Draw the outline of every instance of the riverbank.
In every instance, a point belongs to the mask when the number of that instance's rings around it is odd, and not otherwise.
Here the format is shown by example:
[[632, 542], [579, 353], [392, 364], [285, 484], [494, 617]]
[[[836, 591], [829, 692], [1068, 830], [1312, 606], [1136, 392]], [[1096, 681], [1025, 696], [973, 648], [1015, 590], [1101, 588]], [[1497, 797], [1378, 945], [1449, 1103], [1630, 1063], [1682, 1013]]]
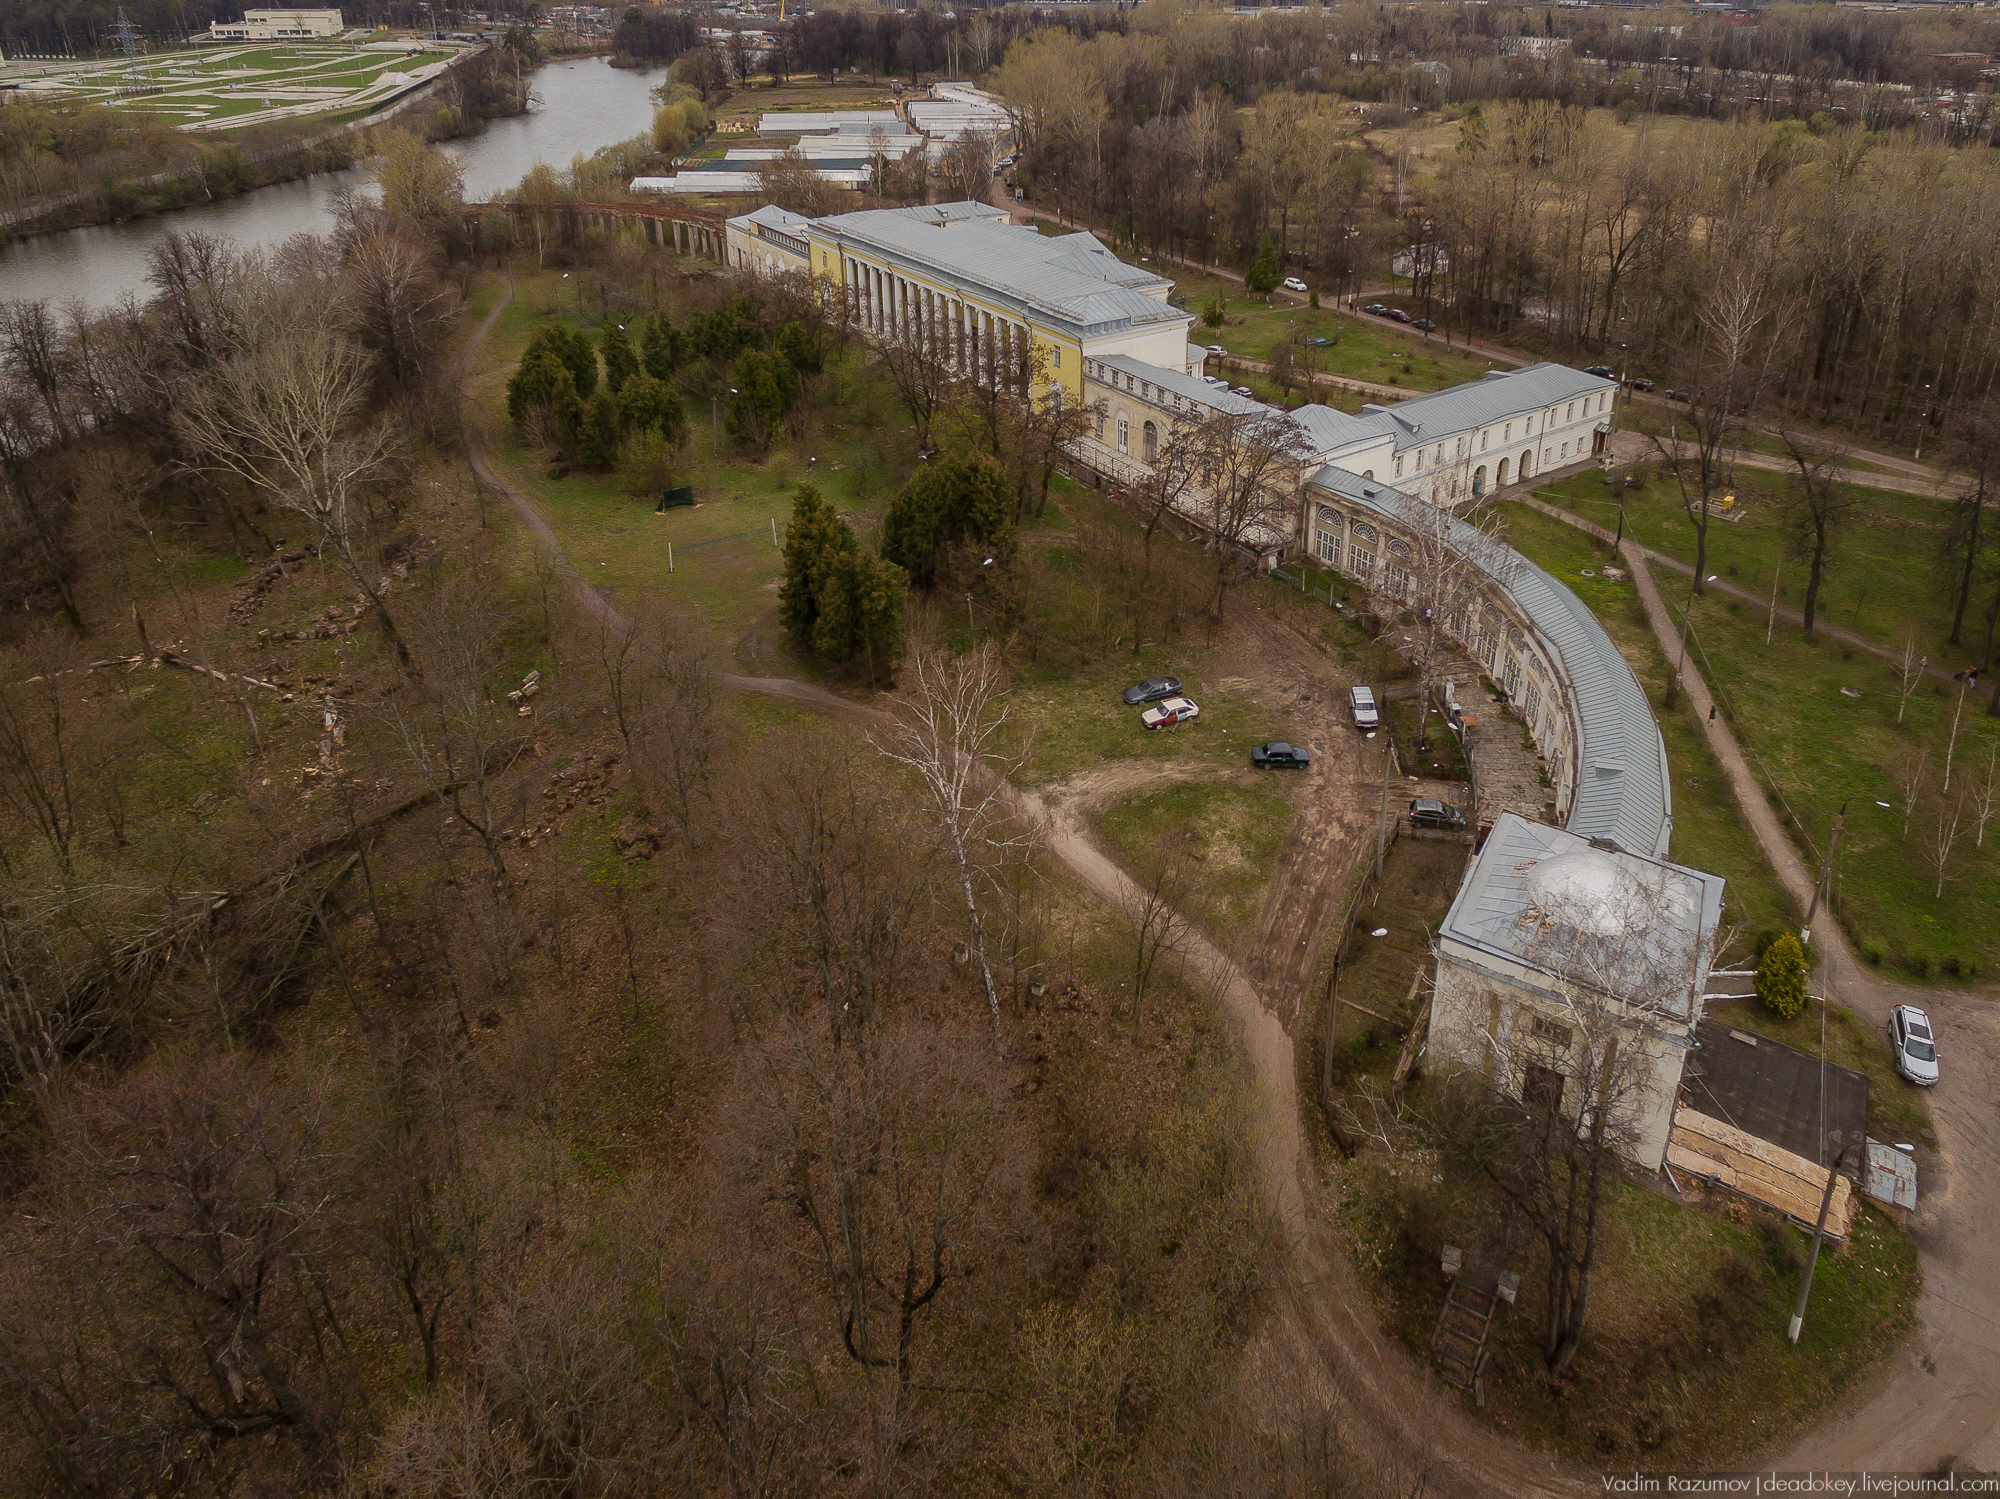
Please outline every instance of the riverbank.
[[348, 168], [365, 156], [365, 131], [395, 122], [440, 142], [478, 134], [490, 121], [526, 113], [530, 93], [527, 75], [510, 53], [481, 46], [452, 59], [444, 73], [355, 118], [262, 125], [235, 132], [183, 137], [195, 153], [187, 165], [149, 174], [108, 173], [92, 186], [0, 214], [0, 243], [64, 231], [149, 218]]

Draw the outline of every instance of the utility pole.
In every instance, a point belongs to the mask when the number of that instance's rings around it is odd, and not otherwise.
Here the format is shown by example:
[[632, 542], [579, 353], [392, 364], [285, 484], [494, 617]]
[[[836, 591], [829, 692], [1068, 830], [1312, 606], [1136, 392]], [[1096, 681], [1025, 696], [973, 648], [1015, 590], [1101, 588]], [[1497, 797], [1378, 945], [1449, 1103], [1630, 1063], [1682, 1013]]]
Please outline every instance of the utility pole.
[[1382, 776], [1380, 819], [1378, 830], [1378, 843], [1375, 860], [1374, 871], [1378, 886], [1383, 877], [1389, 798], [1389, 774], [1393, 753], [1393, 735], [1387, 728], [1386, 714], [1383, 726], [1385, 741]]
[[1843, 802], [1834, 819], [1827, 849], [1823, 857], [1821, 870], [1800, 936], [1801, 947], [1809, 945], [1812, 922], [1827, 886], [1835, 850], [1843, 825], [1847, 803]]
[[1798, 1341], [1815, 1271], [1825, 1224], [1841, 1166], [1851, 1150], [1863, 1144], [1865, 1136], [1857, 1131], [1850, 1140], [1843, 1144], [1830, 1167], [1826, 1186], [1814, 1231], [1812, 1247], [1789, 1325], [1788, 1338], [1795, 1345]]

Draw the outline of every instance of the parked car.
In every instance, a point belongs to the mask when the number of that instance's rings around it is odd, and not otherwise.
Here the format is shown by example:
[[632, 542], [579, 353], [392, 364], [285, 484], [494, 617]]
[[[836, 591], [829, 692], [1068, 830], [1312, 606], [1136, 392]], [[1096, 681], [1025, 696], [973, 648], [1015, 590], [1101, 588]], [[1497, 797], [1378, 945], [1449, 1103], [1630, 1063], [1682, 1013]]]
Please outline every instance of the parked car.
[[1609, 365], [1601, 364], [1595, 364], [1583, 368], [1583, 373], [1603, 378], [1615, 378], [1615, 372]]
[[1225, 377], [1203, 375], [1203, 380], [1205, 384], [1211, 387], [1226, 389], [1229, 385]]
[[1124, 703], [1129, 706], [1137, 706], [1162, 700], [1180, 694], [1183, 685], [1177, 677], [1159, 676], [1127, 688], [1122, 695]]
[[1691, 400], [1692, 393], [1684, 389], [1669, 388], [1663, 394], [1665, 399], [1672, 401], [1680, 401], [1685, 402]]
[[1636, 392], [1652, 392], [1655, 388], [1655, 382], [1643, 377], [1634, 377], [1627, 382], [1629, 388]]
[[1182, 695], [1165, 699], [1144, 710], [1141, 717], [1142, 727], [1151, 730], [1194, 721], [1200, 715], [1199, 705]]
[[1937, 1082], [1940, 1074], [1934, 1035], [1926, 1013], [1915, 1006], [1901, 1005], [1892, 1010], [1887, 1026], [1897, 1071], [1907, 1080], [1921, 1086], [1931, 1086]]
[[1272, 741], [1252, 748], [1251, 755], [1253, 767], [1266, 768], [1304, 768], [1310, 765], [1310, 754], [1307, 748], [1278, 741]]
[[1309, 289], [1302, 279], [1294, 277], [1287, 277], [1282, 283], [1283, 289], [1300, 294], [1307, 294]]
[[1417, 318], [1410, 321], [1410, 325], [1413, 329], [1427, 333], [1435, 330], [1437, 326], [1433, 320], [1426, 318]]
[[1357, 728], [1365, 730], [1373, 730], [1380, 726], [1379, 709], [1370, 687], [1356, 686], [1349, 689], [1350, 710]]
[[1410, 314], [1398, 308], [1386, 307], [1381, 315], [1392, 321], [1403, 324], [1409, 324], [1412, 320]]
[[1467, 824], [1465, 814], [1458, 808], [1437, 799], [1419, 798], [1411, 800], [1408, 816], [1412, 825], [1418, 827], [1451, 830], [1463, 830]]
[[1385, 304], [1373, 303], [1363, 307], [1362, 311], [1366, 314], [1376, 316], [1386, 316], [1390, 309]]
[[1237, 396], [1251, 399], [1255, 399], [1255, 393], [1249, 387], [1240, 385], [1232, 388], [1231, 393]]
[[1206, 353], [1211, 356], [1220, 357], [1226, 356], [1228, 352], [1224, 346], [1218, 345], [1210, 345], [1206, 347]]

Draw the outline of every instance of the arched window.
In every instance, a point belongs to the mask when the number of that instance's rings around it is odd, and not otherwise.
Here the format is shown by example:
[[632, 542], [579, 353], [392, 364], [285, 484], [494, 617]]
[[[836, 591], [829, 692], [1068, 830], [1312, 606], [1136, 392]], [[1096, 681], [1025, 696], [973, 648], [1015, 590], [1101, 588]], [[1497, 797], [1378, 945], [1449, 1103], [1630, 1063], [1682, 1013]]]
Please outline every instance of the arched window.
[[1328, 505], [1322, 504], [1317, 506], [1317, 520], [1322, 527], [1337, 529], [1341, 523], [1340, 513]]
[[1503, 457], [1498, 464], [1496, 475], [1496, 482], [1498, 486], [1505, 487], [1508, 482], [1509, 460]]
[[1375, 472], [1371, 469], [1363, 472], [1362, 479], [1371, 481], [1375, 479]]
[[1387, 550], [1390, 556], [1401, 561], [1408, 561], [1411, 555], [1411, 550], [1408, 542], [1399, 537], [1391, 537], [1387, 544]]
[[1377, 530], [1370, 524], [1356, 519], [1352, 524], [1353, 537], [1356, 541], [1372, 546], [1377, 540]]
[[1150, 464], [1157, 461], [1158, 453], [1158, 435], [1155, 423], [1149, 420], [1143, 424], [1142, 436], [1143, 460]]

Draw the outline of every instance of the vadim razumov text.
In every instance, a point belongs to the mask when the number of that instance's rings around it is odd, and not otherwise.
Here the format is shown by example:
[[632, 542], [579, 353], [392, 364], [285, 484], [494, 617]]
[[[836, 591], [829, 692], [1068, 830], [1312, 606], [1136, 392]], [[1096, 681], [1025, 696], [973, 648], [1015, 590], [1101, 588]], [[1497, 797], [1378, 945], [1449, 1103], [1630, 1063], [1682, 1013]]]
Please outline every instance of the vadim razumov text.
[[1984, 1494], [2000, 1496], [2000, 1472], [1915, 1473], [1835, 1472], [1688, 1473], [1636, 1472], [1602, 1475], [1603, 1493], [1617, 1495], [1719, 1495], [1764, 1496], [1809, 1495], [1838, 1496], [1950, 1495]]

